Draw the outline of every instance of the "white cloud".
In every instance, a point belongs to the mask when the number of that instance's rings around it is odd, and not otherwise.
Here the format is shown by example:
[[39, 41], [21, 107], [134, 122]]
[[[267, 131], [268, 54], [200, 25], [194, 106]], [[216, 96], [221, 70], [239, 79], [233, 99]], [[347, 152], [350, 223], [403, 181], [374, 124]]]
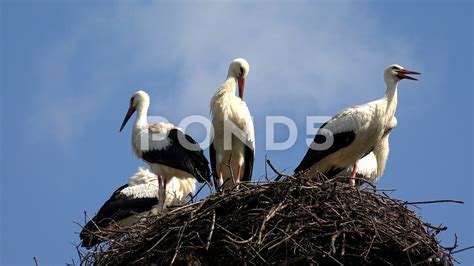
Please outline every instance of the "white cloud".
[[[281, 115], [326, 115], [345, 106], [380, 97], [384, 92], [382, 73], [385, 66], [392, 63], [412, 65], [410, 45], [385, 31], [382, 24], [366, 8], [355, 5], [329, 4], [322, 5], [281, 2], [277, 4], [266, 2], [255, 5], [248, 3], [240, 4], [232, 3], [213, 2], [198, 4], [177, 3], [136, 5], [124, 3], [109, 9], [93, 12], [67, 36], [54, 46], [46, 61], [39, 65], [44, 77], [40, 112], [32, 121], [42, 120], [46, 129], [53, 128], [54, 135], [65, 142], [78, 134], [94, 118], [94, 114], [104, 109], [103, 103], [110, 104], [113, 97], [126, 97], [133, 91], [140, 88], [149, 91], [152, 97], [152, 114], [170, 116], [171, 121], [177, 123], [184, 115], [195, 114], [207, 115], [210, 97], [224, 80], [229, 62], [236, 57], [245, 57], [250, 63], [251, 69], [247, 84], [246, 97], [254, 116]], [[119, 103], [114, 104], [127, 105], [127, 97]]]

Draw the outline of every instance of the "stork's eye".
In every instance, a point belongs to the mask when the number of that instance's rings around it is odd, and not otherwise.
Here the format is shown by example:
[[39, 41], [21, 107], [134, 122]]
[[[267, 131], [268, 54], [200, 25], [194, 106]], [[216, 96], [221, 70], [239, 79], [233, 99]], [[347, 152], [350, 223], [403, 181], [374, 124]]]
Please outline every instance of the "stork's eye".
[[240, 67], [240, 76], [243, 76], [244, 74], [244, 68], [242, 67]]
[[393, 66], [392, 69], [396, 70], [400, 70], [399, 69], [397, 66]]
[[134, 100], [134, 97], [131, 97], [130, 101], [130, 105], [132, 105]]

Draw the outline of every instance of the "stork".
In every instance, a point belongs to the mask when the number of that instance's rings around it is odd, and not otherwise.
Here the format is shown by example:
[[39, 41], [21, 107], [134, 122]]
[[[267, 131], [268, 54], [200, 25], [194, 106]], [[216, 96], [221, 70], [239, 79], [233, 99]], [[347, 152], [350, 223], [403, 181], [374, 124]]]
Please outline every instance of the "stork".
[[[201, 148], [192, 137], [184, 133], [178, 128], [172, 124], [168, 123], [148, 124], [147, 119], [147, 113], [150, 102], [149, 95], [143, 91], [138, 91], [131, 97], [129, 108], [120, 128], [120, 132], [136, 110], [137, 112], [136, 120], [132, 130], [132, 149], [136, 156], [149, 164], [151, 171], [158, 176], [159, 194], [164, 200], [167, 183], [174, 177], [181, 179], [193, 178], [200, 182], [210, 182], [210, 171], [208, 165], [209, 163], [205, 157]], [[164, 208], [164, 201], [160, 201], [160, 209]]]
[[[241, 57], [232, 61], [229, 67], [227, 77], [225, 81], [213, 96], [210, 103], [210, 109], [214, 131], [214, 135], [209, 149], [211, 165], [216, 190], [223, 188], [228, 188], [243, 181], [249, 181], [251, 180], [255, 154], [255, 146], [254, 127], [251, 115], [246, 103], [243, 99], [245, 80], [249, 72], [249, 65], [247, 61]], [[236, 91], [236, 84], [238, 88], [238, 97], [235, 95]]]
[[[99, 210], [97, 214], [86, 224], [80, 234], [80, 238], [82, 241], [82, 246], [88, 249], [102, 241], [93, 233], [105, 229], [111, 229], [115, 226], [122, 227], [130, 226], [136, 222], [142, 217], [157, 210], [157, 205], [159, 201], [157, 197], [158, 189], [157, 176], [146, 169], [140, 167], [134, 175], [129, 179], [128, 183], [118, 188]], [[180, 178], [172, 177], [166, 189], [166, 196], [164, 205], [179, 204], [183, 202], [189, 194], [194, 192], [196, 186], [194, 178], [190, 177], [184, 179]]]
[[384, 72], [384, 78], [386, 85], [386, 93], [382, 98], [365, 104], [351, 107], [344, 109], [327, 122], [321, 126], [303, 159], [295, 170], [295, 173], [310, 169], [318, 171], [330, 178], [343, 170], [353, 166], [353, 170], [350, 179], [350, 185], [355, 185], [355, 176], [357, 172], [357, 161], [374, 150], [376, 146], [380, 141], [386, 129], [387, 125], [394, 115], [397, 107], [397, 90], [399, 81], [403, 79], [418, 80], [408, 75], [411, 74], [421, 74], [417, 72], [408, 70], [398, 65], [390, 65]]
[[[388, 157], [389, 153], [389, 136], [391, 132], [397, 125], [397, 120], [395, 116], [394, 116], [387, 126], [381, 140], [374, 148], [372, 152], [365, 156], [361, 159], [357, 161], [357, 171], [356, 176], [360, 178], [365, 178], [372, 182], [376, 182], [379, 177], [383, 175]], [[342, 176], [350, 175], [353, 171], [353, 167], [352, 167], [342, 172]]]

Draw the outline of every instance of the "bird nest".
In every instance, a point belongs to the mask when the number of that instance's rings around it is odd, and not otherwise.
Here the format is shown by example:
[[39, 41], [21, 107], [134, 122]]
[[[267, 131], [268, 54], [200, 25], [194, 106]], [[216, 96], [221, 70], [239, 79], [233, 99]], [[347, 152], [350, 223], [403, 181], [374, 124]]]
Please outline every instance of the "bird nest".
[[297, 177], [286, 176], [280, 180], [261, 184], [245, 183], [238, 188], [215, 193], [200, 201], [168, 209], [165, 214], [151, 215], [131, 227], [106, 230], [95, 233], [105, 242], [89, 251], [78, 248], [81, 264], [117, 265], [124, 264], [163, 264], [210, 265], [271, 264], [294, 265], [308, 264], [335, 265], [389, 265], [428, 264], [453, 265], [451, 249], [442, 247], [436, 237], [439, 232], [446, 229], [433, 226], [423, 222], [416, 213], [409, 209], [410, 203], [394, 199], [370, 185], [360, 188], [351, 187], [337, 180], [326, 180], [318, 174], [307, 173]]

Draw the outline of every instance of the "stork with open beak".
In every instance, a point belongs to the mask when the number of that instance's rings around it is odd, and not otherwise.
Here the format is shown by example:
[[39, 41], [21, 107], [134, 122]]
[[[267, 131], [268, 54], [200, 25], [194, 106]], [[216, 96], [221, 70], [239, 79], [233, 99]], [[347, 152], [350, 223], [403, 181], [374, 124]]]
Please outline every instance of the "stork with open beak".
[[[147, 113], [150, 102], [149, 95], [143, 91], [138, 91], [131, 97], [129, 108], [127, 113], [120, 128], [121, 131], [135, 111], [137, 112], [136, 120], [132, 129], [132, 149], [136, 156], [149, 164], [151, 171], [158, 176], [159, 182], [158, 181], [160, 198], [165, 199], [165, 195], [167, 183], [174, 177], [181, 179], [186, 179], [192, 177], [195, 181], [204, 182], [210, 182], [210, 172], [207, 159], [205, 157], [201, 148], [194, 139], [172, 124], [168, 123], [148, 124], [147, 119]], [[164, 199], [160, 203], [160, 209], [164, 208]]]
[[[384, 78], [386, 85], [386, 93], [382, 98], [363, 105], [354, 106], [344, 109], [327, 122], [321, 126], [305, 156], [296, 169], [295, 173], [310, 169], [318, 171], [331, 178], [342, 171], [352, 166], [353, 170], [350, 179], [350, 184], [355, 185], [355, 178], [357, 171], [357, 161], [372, 152], [380, 142], [388, 125], [394, 116], [397, 105], [397, 90], [399, 81], [403, 79], [418, 80], [408, 75], [413, 74], [418, 76], [418, 72], [407, 70], [398, 65], [390, 65], [384, 72]], [[327, 143], [330, 143], [329, 147], [325, 147]]]
[[[214, 131], [214, 135], [209, 149], [211, 165], [216, 190], [223, 188], [228, 188], [243, 181], [251, 181], [253, 167], [255, 156], [255, 146], [254, 127], [251, 115], [246, 103], [243, 99], [245, 80], [249, 72], [249, 65], [247, 61], [241, 57], [232, 61], [229, 67], [227, 77], [224, 83], [219, 88], [212, 98], [210, 104], [210, 109]], [[238, 96], [235, 95], [237, 85], [238, 91]]]
[[[162, 200], [157, 198], [158, 192], [157, 176], [148, 170], [140, 167], [134, 175], [130, 177], [128, 183], [118, 188], [106, 202], [102, 206], [97, 213], [84, 227], [80, 234], [80, 238], [82, 241], [82, 247], [89, 248], [103, 241], [94, 233], [103, 229], [113, 229], [114, 226], [119, 227], [124, 227], [129, 226], [139, 221], [141, 217], [146, 217], [149, 213], [153, 213], [157, 208], [158, 203]], [[181, 178], [172, 177], [166, 188], [166, 197], [164, 200], [164, 206], [168, 206], [172, 204], [179, 204], [183, 203], [190, 193], [193, 193], [196, 187], [195, 177]]]

